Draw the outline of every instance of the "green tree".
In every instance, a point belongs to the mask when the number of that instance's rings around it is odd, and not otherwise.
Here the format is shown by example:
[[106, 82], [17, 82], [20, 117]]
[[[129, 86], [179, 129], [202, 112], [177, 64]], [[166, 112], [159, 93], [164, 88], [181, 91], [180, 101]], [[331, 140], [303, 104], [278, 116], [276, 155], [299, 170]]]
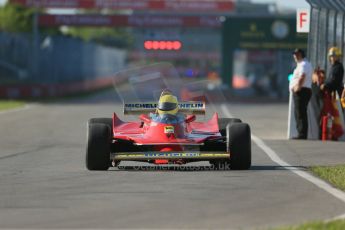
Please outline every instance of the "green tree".
[[96, 42], [103, 45], [109, 46], [113, 46], [122, 48], [126, 48], [130, 46], [133, 42], [133, 40], [132, 36], [128, 30], [126, 29], [121, 28], [101, 27], [70, 27], [66, 30], [65, 34], [70, 35], [70, 36], [79, 38], [85, 41], [91, 41]]
[[[130, 29], [125, 28], [105, 27], [68, 27], [64, 34], [79, 38], [85, 41], [92, 41], [104, 45], [109, 46], [113, 46], [121, 48], [128, 48], [132, 45], [134, 41], [133, 36]], [[79, 14], [97, 15], [101, 14], [112, 15], [116, 15], [126, 13], [120, 10], [100, 9], [80, 9], [76, 12]]]
[[34, 13], [34, 9], [25, 7], [20, 5], [8, 3], [7, 3], [2, 7], [0, 9], [0, 30], [8, 32], [28, 32], [32, 31], [32, 22]]
[[[31, 8], [16, 4], [13, 4], [8, 2], [2, 7], [0, 7], [0, 31], [15, 33], [28, 33], [32, 32], [34, 15], [36, 11], [39, 13], [44, 13], [44, 10], [40, 9]], [[40, 28], [40, 32], [46, 34], [54, 35], [61, 34], [58, 27], [52, 27], [50, 28]]]
[[[119, 28], [101, 27], [68, 27], [66, 31], [65, 29], [63, 34], [79, 38], [85, 41], [91, 41], [99, 43], [104, 45], [125, 48], [129, 47], [131, 45], [133, 40], [131, 35], [128, 31], [128, 29]], [[15, 33], [28, 33], [32, 32], [33, 20], [34, 15], [36, 10], [40, 13], [46, 12], [42, 9], [30, 8], [16, 4], [13, 4], [8, 2], [2, 7], [0, 7], [0, 31], [10, 32]], [[40, 33], [53, 35], [62, 34], [59, 27], [42, 27], [39, 29]], [[96, 10], [80, 10], [80, 13], [89, 13], [98, 14], [103, 13], [99, 10], [95, 9]]]

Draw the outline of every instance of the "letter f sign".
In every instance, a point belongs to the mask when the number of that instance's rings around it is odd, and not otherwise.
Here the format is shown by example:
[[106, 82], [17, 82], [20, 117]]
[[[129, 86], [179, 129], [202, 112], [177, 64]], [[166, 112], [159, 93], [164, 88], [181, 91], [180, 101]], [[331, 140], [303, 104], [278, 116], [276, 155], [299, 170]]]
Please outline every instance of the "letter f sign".
[[296, 28], [297, 26], [297, 32], [300, 33], [309, 33], [310, 27], [310, 13], [309, 9], [297, 9], [297, 23]]
[[303, 27], [303, 24], [308, 21], [306, 19], [307, 13], [305, 12], [301, 12], [300, 15], [300, 27]]

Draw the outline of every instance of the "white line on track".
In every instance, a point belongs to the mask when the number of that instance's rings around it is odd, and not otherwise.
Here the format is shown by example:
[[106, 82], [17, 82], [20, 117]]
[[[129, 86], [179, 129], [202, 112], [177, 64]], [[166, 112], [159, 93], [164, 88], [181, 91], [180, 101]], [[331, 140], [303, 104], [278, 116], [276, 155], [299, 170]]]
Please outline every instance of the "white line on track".
[[336, 220], [345, 220], [345, 212], [344, 214], [337, 216], [326, 221], [328, 222]]
[[5, 114], [7, 114], [15, 112], [23, 111], [29, 109], [33, 107], [33, 104], [28, 104], [23, 107], [12, 109], [1, 111], [0, 110], [0, 115]]
[[[312, 183], [340, 200], [345, 203], [345, 192], [335, 188], [329, 184], [322, 180], [296, 167], [294, 167], [280, 158], [276, 152], [274, 151], [268, 146], [258, 137], [254, 135], [252, 135], [252, 139], [255, 144], [265, 152], [272, 161], [278, 164], [282, 167], [296, 174], [306, 180]], [[233, 117], [232, 115], [225, 104], [222, 104], [221, 107], [222, 112], [228, 117]], [[335, 219], [340, 219], [345, 217], [345, 214], [341, 215]]]

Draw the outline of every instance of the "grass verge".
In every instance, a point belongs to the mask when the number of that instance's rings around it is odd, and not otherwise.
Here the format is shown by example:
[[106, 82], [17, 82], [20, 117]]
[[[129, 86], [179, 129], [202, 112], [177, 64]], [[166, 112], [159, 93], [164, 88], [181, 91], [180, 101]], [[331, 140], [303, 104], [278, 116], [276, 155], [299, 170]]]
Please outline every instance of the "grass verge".
[[16, 108], [23, 107], [25, 104], [26, 103], [22, 101], [12, 100], [0, 100], [0, 111], [2, 111]]
[[311, 172], [317, 176], [330, 183], [334, 186], [344, 191], [345, 191], [345, 165], [339, 165], [335, 166], [317, 166], [311, 167]]
[[18, 100], [4, 99], [0, 99], [0, 111], [24, 106], [27, 103], [40, 103], [47, 104], [51, 103], [60, 102], [71, 100], [80, 99], [86, 98], [103, 92], [107, 92], [112, 90], [112, 87], [107, 87], [105, 88], [99, 89], [91, 91], [85, 92], [81, 92], [73, 93], [63, 96], [48, 97], [42, 98], [30, 98]]
[[278, 230], [344, 230], [345, 228], [345, 220], [334, 220], [336, 221], [324, 222], [311, 222], [303, 224], [299, 226], [290, 227], [286, 227], [275, 229]]
[[[328, 182], [339, 189], [345, 191], [345, 165], [338, 165], [336, 166], [315, 166], [310, 168], [311, 172], [315, 175]], [[276, 230], [345, 230], [345, 220], [333, 220], [335, 221], [324, 222], [320, 221], [307, 223], [297, 226], [277, 228]]]
[[65, 101], [79, 99], [87, 98], [88, 97], [93, 96], [100, 93], [111, 91], [113, 90], [113, 87], [108, 87], [104, 88], [91, 91], [83, 92], [72, 93], [64, 96], [57, 96], [53, 97], [41, 98], [36, 100], [34, 99], [30, 99], [31, 102], [47, 103], [51, 103]]

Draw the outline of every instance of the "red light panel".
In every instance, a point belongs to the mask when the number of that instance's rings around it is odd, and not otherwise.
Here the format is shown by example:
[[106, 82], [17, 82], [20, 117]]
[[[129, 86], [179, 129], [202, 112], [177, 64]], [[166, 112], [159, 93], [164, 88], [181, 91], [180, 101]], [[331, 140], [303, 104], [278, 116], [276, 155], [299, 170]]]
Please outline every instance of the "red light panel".
[[181, 42], [177, 41], [174, 41], [173, 44], [173, 49], [178, 50], [180, 50], [182, 46]]
[[162, 50], [177, 51], [181, 49], [182, 47], [182, 43], [179, 41], [153, 41], [149, 40], [144, 42], [144, 48], [147, 50]]
[[145, 41], [144, 45], [145, 49], [150, 50], [154, 47], [153, 46], [152, 41]]
[[165, 50], [166, 48], [166, 42], [162, 41], [160, 41], [159, 44], [159, 49], [161, 50]]

